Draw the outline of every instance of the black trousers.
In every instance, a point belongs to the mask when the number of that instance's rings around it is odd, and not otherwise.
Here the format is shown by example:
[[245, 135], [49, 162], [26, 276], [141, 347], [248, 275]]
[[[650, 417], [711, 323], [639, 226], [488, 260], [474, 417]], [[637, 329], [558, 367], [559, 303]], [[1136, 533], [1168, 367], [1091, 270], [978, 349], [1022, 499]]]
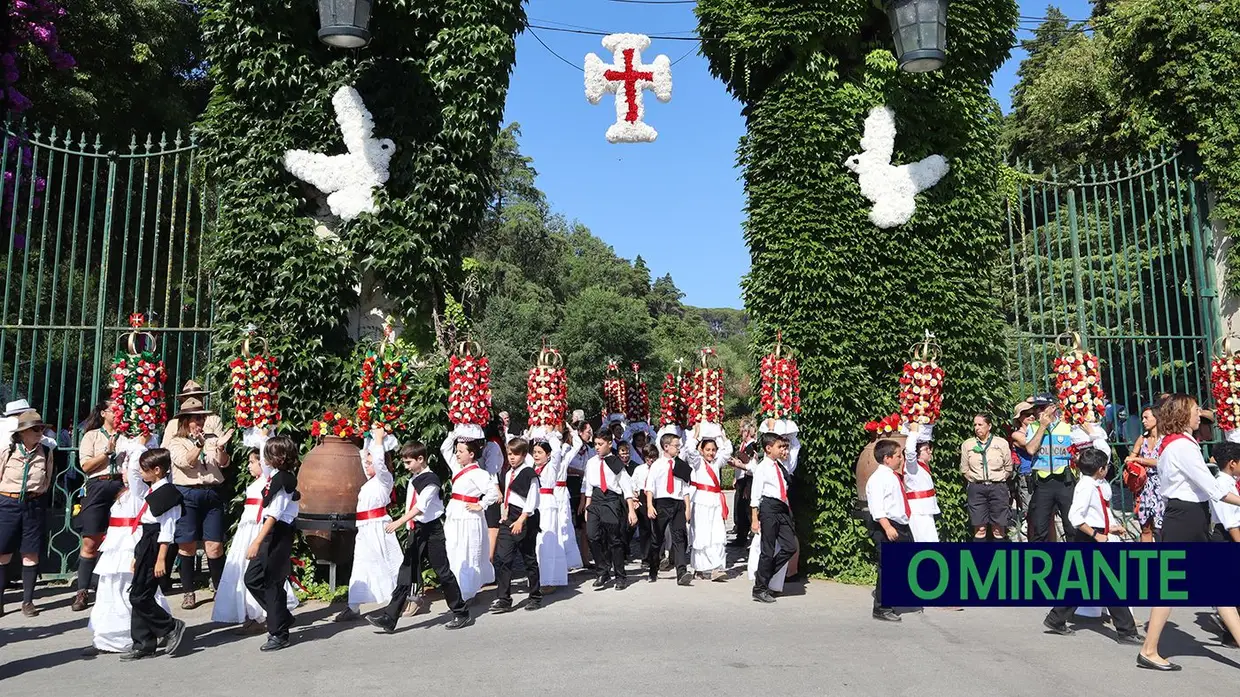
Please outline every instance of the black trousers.
[[[1111, 616], [1117, 632], [1122, 636], [1136, 634], [1137, 630], [1134, 618], [1129, 608], [1125, 607], [1106, 607], [1107, 611]], [[1053, 607], [1047, 615], [1047, 621], [1057, 625], [1063, 624], [1075, 614], [1077, 606]], [[1095, 538], [1082, 532], [1078, 529], [1074, 531], [1073, 541], [1079, 543], [1097, 543]], [[1108, 532], [1100, 528], [1094, 528], [1094, 534]]]
[[497, 588], [497, 598], [501, 600], [512, 600], [510, 591], [514, 566], [519, 557], [522, 561], [526, 570], [530, 599], [541, 600], [540, 573], [536, 551], [538, 534], [540, 529], [540, 516], [538, 510], [528, 517], [519, 533], [513, 534], [512, 525], [517, 518], [510, 510], [510, 519], [501, 521], [496, 546], [494, 563]]
[[[620, 579], [626, 579], [624, 541], [622, 535], [622, 521], [627, 519], [627, 505], [623, 498], [613, 493], [603, 495], [597, 487], [591, 497], [586, 524], [586, 531], [592, 557], [598, 569], [598, 576], [605, 579], [613, 576]], [[607, 563], [610, 558], [610, 569]]]
[[[866, 521], [875, 550], [876, 580], [875, 590], [873, 596], [873, 611], [877, 612], [891, 609], [883, 605], [881, 597], [882, 575], [882, 552], [884, 545], [893, 543], [888, 538], [882, 526], [867, 515]], [[896, 542], [908, 543], [913, 541], [911, 531], [906, 524], [891, 523], [896, 530], [898, 535]]]
[[[136, 546], [134, 553], [134, 571], [129, 594], [131, 606], [131, 636], [133, 643], [133, 650], [145, 653], [154, 653], [159, 639], [169, 634], [176, 627], [172, 616], [157, 603], [156, 594], [159, 584], [154, 573], [160, 546], [157, 540], [160, 526], [156, 524], [144, 524], [142, 536]], [[170, 571], [171, 563], [176, 555], [170, 550], [166, 555], [166, 572]]]
[[637, 522], [633, 529], [638, 538], [637, 550], [631, 550], [627, 557], [646, 560], [650, 553], [652, 533], [652, 523], [649, 519], [644, 501], [639, 493], [638, 505], [636, 509]]
[[[753, 594], [769, 591], [769, 582], [778, 569], [788, 563], [798, 550], [798, 544], [793, 523], [788, 505], [779, 500], [764, 496], [759, 503], [758, 512], [761, 540], [760, 555], [755, 575]], [[776, 542], [780, 548], [776, 553]]]
[[685, 515], [686, 509], [683, 499], [655, 498], [654, 503], [656, 518], [650, 521], [651, 529], [651, 541], [647, 556], [651, 578], [657, 575], [664, 543], [670, 530], [671, 543], [670, 550], [671, 558], [676, 568], [678, 577], [687, 572], [688, 542], [688, 530]]
[[1033, 542], [1044, 542], [1049, 541], [1053, 523], [1053, 516], [1057, 511], [1066, 528], [1071, 527], [1067, 524], [1075, 483], [1066, 472], [1061, 475], [1054, 475], [1043, 478], [1036, 475], [1030, 478], [1037, 483], [1030, 499], [1028, 518], [1028, 541]]
[[[391, 621], [395, 623], [413, 588], [421, 589], [422, 571], [428, 564], [435, 572], [449, 609], [456, 616], [468, 617], [469, 613], [466, 605], [462, 598], [458, 582], [451, 569], [447, 553], [442, 517], [426, 523], [416, 523], [407, 538], [403, 561], [398, 573], [397, 583], [390, 602], [382, 613]], [[501, 540], [503, 532], [501, 527]]]
[[286, 583], [292, 571], [291, 555], [295, 529], [291, 524], [277, 521], [261, 544], [258, 556], [249, 562], [244, 579], [246, 587], [250, 594], [265, 611], [267, 631], [270, 635], [287, 640], [293, 617], [287, 606]]
[[748, 540], [751, 534], [750, 524], [751, 516], [751, 498], [752, 476], [747, 476], [735, 483], [734, 494], [734, 533], [738, 540]]

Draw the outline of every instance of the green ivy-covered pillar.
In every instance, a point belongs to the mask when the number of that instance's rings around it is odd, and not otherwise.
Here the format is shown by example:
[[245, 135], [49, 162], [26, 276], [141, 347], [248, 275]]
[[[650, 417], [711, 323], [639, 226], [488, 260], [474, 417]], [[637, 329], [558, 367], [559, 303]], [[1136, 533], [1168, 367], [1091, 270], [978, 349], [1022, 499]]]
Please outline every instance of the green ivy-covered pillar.
[[[385, 0], [375, 3], [370, 25], [374, 40], [364, 49], [346, 51], [327, 47], [318, 41], [319, 18], [316, 4], [307, 0], [204, 0], [204, 27], [213, 92], [202, 122], [206, 180], [216, 186], [219, 198], [218, 222], [209, 244], [215, 312], [217, 369], [236, 353], [244, 324], [255, 322], [281, 361], [282, 399], [286, 422], [303, 427], [325, 405], [350, 403], [346, 362], [354, 348], [346, 325], [364, 275], [375, 280], [405, 327], [405, 336], [433, 346], [432, 318], [444, 314], [443, 300], [460, 277], [461, 251], [478, 229], [493, 184], [490, 155], [502, 116], [515, 50], [515, 36], [526, 22], [522, 0]], [[374, 118], [374, 136], [395, 141], [388, 183], [376, 195], [378, 210], [343, 224], [325, 215], [318, 191], [296, 180], [282, 165], [284, 151], [295, 148], [330, 154], [346, 152], [332, 109], [332, 95], [342, 86], [354, 85]]]
[[[928, 329], [939, 336], [949, 380], [933, 469], [943, 517], [939, 524], [943, 539], [961, 539], [967, 524], [957, 467], [960, 443], [970, 432], [972, 412], [1003, 407], [1006, 401], [1001, 324], [991, 284], [992, 265], [1001, 250], [997, 141], [1000, 113], [989, 93], [990, 77], [1008, 55], [1018, 14], [1015, 0], [952, 0], [949, 11], [947, 64], [938, 72], [919, 76], [898, 71], [887, 17], [868, 0], [699, 0], [697, 7], [704, 50], [713, 72], [742, 103], [748, 129], [738, 149], [747, 197], [746, 237], [753, 264], [742, 290], [760, 356], [779, 328], [800, 359], [804, 412], [799, 422], [804, 446], [793, 504], [802, 541], [802, 563], [831, 575], [850, 575], [868, 564], [869, 543], [851, 512], [855, 494], [853, 469], [864, 442], [863, 422], [895, 411], [899, 375], [910, 345]], [[934, 153], [946, 156], [952, 169], [934, 188], [918, 195], [916, 214], [903, 226], [880, 230], [868, 219], [870, 205], [844, 160], [860, 151], [864, 120], [872, 108], [883, 104], [895, 110], [897, 132], [892, 164], [912, 163]]]

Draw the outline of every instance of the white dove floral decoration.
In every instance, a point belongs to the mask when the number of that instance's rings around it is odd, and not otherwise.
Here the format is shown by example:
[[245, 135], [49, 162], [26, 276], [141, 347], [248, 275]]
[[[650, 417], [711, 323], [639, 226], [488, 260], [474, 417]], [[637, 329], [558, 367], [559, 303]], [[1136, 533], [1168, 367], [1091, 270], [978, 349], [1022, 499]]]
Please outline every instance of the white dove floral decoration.
[[888, 229], [907, 223], [916, 211], [916, 194], [935, 186], [950, 169], [948, 162], [942, 155], [931, 155], [916, 163], [896, 166], [891, 163], [896, 132], [894, 111], [890, 107], [882, 106], [872, 109], [865, 122], [864, 136], [861, 141], [862, 153], [853, 155], [846, 160], [845, 167], [858, 174], [861, 193], [874, 204], [870, 213], [870, 219], [879, 228]]
[[389, 175], [389, 163], [396, 147], [392, 139], [375, 139], [373, 118], [356, 89], [350, 86], [343, 86], [331, 98], [347, 154], [329, 155], [301, 150], [288, 150], [283, 157], [284, 167], [294, 176], [327, 194], [327, 203], [332, 213], [345, 221], [350, 221], [362, 213], [376, 211], [373, 190], [387, 182]]

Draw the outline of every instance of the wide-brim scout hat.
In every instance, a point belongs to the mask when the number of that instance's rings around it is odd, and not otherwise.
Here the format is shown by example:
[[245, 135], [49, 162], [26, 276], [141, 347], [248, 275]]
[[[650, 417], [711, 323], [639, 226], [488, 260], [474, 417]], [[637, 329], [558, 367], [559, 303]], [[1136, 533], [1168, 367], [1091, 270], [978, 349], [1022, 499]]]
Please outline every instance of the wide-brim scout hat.
[[23, 399], [12, 401], [7, 403], [4, 415], [6, 417], [16, 416], [24, 412], [34, 411], [33, 409], [27, 400]]
[[188, 380], [183, 387], [181, 391], [177, 395], [177, 399], [185, 399], [193, 397], [205, 397], [210, 393], [203, 388], [200, 384], [193, 380]]
[[189, 398], [182, 401], [178, 410], [177, 417], [205, 416], [215, 413], [206, 409], [201, 399], [193, 398]]
[[17, 422], [14, 431], [16, 433], [31, 429], [38, 429], [41, 431], [47, 427], [47, 424], [42, 420], [41, 415], [36, 411], [32, 410], [28, 410], [21, 413], [17, 416]]

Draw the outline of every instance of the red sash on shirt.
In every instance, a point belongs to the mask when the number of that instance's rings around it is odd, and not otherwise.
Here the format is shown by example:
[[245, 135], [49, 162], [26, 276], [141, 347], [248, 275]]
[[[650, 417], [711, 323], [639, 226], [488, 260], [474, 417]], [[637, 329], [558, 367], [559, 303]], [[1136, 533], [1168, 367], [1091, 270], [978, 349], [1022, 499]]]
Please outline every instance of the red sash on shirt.
[[933, 488], [929, 490], [908, 492], [906, 494], [906, 499], [922, 499], [936, 497], [936, 492]]
[[110, 528], [129, 528], [131, 532], [139, 525], [140, 516], [136, 518], [116, 518], [110, 517], [108, 524]]
[[719, 478], [708, 463], [702, 463], [713, 483], [713, 487], [707, 489], [706, 485], [694, 484], [700, 489], [719, 494], [722, 508], [722, 516], [726, 523], [729, 512], [726, 496], [723, 492]]
[[1179, 433], [1175, 433], [1164, 436], [1161, 443], [1160, 454], [1168, 445], [1181, 439], [1185, 439], [1191, 442], [1195, 445], [1199, 445], [1195, 439], [1188, 435]]
[[466, 496], [461, 494], [453, 493], [450, 499], [462, 501], [468, 503], [478, 503], [482, 500], [481, 497], [476, 497]]
[[452, 482], [455, 486], [456, 481], [462, 476], [466, 473], [470, 471], [480, 469], [476, 464], [472, 464], [464, 468], [463, 468], [452, 477]]
[[255, 522], [261, 522], [263, 508], [262, 503], [262, 499], [252, 498], [248, 498], [244, 500], [244, 505], [248, 506], [250, 505], [257, 506], [258, 510]]
[[362, 521], [380, 518], [388, 514], [386, 507], [382, 507], [360, 512], [356, 514], [356, 521]]
[[148, 509], [148, 504], [145, 499], [136, 517], [132, 519], [131, 533], [137, 529], [141, 523], [141, 519]]

